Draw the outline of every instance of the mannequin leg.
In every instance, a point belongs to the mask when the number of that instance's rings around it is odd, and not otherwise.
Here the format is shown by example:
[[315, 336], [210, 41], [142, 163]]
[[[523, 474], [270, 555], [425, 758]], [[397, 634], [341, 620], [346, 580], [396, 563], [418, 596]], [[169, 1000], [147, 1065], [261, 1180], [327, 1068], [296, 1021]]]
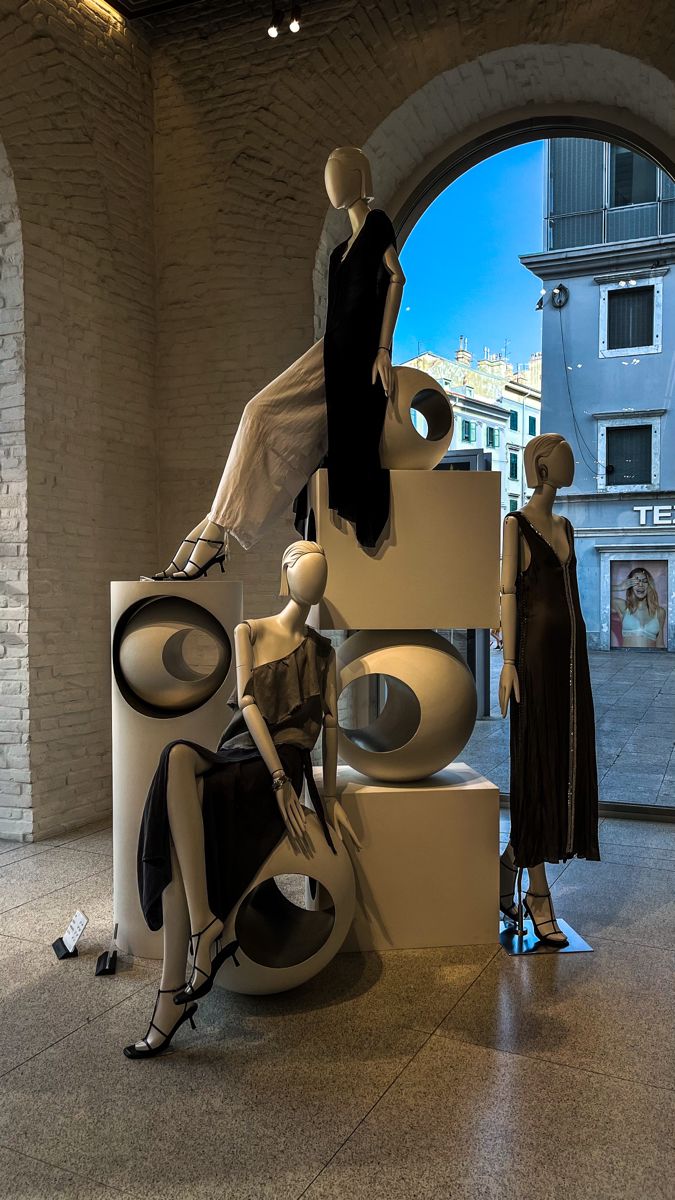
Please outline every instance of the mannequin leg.
[[546, 935], [546, 940], [553, 944], [567, 945], [567, 939], [560, 929], [556, 920], [546, 874], [545, 863], [528, 868], [528, 889], [526, 895], [526, 902], [537, 925], [542, 927]]
[[[165, 1034], [169, 1034], [184, 1012], [184, 1008], [175, 1006], [172, 993], [185, 984], [187, 954], [190, 928], [187, 902], [179, 865], [173, 844], [171, 848], [172, 870], [172, 880], [162, 894], [163, 926], [163, 956], [162, 971], [159, 988], [168, 994], [159, 994], [153, 1021]], [[147, 1034], [147, 1041], [152, 1048], [164, 1041], [163, 1035], [152, 1027]], [[139, 1041], [135, 1045], [142, 1053], [145, 1049], [144, 1044]]]
[[513, 848], [510, 841], [500, 857], [500, 910], [503, 915], [513, 921], [517, 921], [517, 907], [514, 901], [514, 895], [518, 870], [515, 864], [515, 858]]

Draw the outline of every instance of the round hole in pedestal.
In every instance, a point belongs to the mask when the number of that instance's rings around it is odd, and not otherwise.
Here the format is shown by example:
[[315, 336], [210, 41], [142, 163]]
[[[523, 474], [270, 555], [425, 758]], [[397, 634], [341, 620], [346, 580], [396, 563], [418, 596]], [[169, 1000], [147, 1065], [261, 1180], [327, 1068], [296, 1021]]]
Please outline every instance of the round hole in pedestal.
[[387, 674], [372, 673], [354, 680], [343, 689], [340, 697], [341, 707], [348, 705], [358, 724], [340, 726], [342, 734], [361, 749], [378, 753], [388, 753], [401, 748], [411, 741], [419, 728], [421, 720], [421, 707], [414, 690], [397, 677]]
[[418, 433], [426, 440], [434, 442], [447, 439], [452, 430], [454, 420], [452, 407], [444, 394], [432, 388], [424, 388], [415, 394], [410, 404], [411, 413], [414, 425]]
[[[332, 898], [324, 887], [317, 888], [316, 881], [302, 875], [286, 875], [261, 881], [242, 901], [235, 920], [235, 934], [243, 952], [253, 961], [263, 966], [281, 969], [294, 966], [306, 961], [320, 951], [330, 937], [335, 921], [335, 908]], [[306, 908], [301, 898], [308, 892], [315, 896], [320, 893], [322, 907]]]

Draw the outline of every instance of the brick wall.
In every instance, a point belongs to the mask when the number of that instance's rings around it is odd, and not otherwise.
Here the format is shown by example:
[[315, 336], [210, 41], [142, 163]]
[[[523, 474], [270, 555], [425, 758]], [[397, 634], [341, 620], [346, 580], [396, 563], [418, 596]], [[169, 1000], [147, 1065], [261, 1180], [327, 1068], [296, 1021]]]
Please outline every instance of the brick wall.
[[[675, 10], [661, 1], [595, 0], [561, 5], [558, 0], [313, 0], [301, 35], [266, 38], [264, 0], [209, 0], [131, 27], [94, 0], [0, 0], [0, 130], [16, 185], [25, 259], [25, 454], [19, 426], [3, 433], [15, 475], [2, 480], [12, 499], [0, 531], [19, 585], [7, 651], [15, 677], [6, 674], [5, 697], [30, 695], [30, 729], [23, 703], [0, 706], [20, 709], [11, 765], [0, 766], [10, 790], [0, 800], [0, 828], [30, 834], [30, 800], [36, 836], [78, 824], [110, 808], [108, 580], [137, 576], [168, 559], [181, 535], [207, 510], [245, 401], [308, 346], [320, 328], [326, 251], [345, 230], [345, 216], [329, 213], [323, 186], [323, 161], [335, 144], [364, 144], [374, 160], [378, 202], [395, 215], [415, 184], [452, 148], [511, 113], [537, 114], [573, 108], [607, 116], [672, 145]], [[232, 572], [245, 580], [247, 610], [254, 615], [277, 605], [278, 554], [293, 532], [283, 521], [254, 553], [236, 552]], [[21, 337], [3, 366], [4, 404], [11, 370], [21, 391]], [[26, 666], [26, 567], [30, 589], [29, 658]], [[0, 206], [13, 203], [0, 173]], [[11, 283], [4, 256], [0, 290]]]

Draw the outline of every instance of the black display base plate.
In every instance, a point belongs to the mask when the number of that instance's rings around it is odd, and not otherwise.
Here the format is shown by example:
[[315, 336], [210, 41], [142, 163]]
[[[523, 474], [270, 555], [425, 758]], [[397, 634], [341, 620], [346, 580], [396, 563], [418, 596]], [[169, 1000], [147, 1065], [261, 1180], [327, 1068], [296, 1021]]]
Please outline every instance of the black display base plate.
[[60, 936], [52, 945], [56, 955], [61, 960], [78, 956], [78, 950], [76, 945], [72, 951], [68, 950], [62, 938]]
[[531, 919], [526, 919], [523, 924], [523, 938], [520, 938], [516, 927], [503, 921], [500, 924], [499, 942], [510, 956], [562, 954], [585, 952], [592, 952], [593, 948], [565, 921], [557, 918], [558, 926], [568, 939], [569, 945], [559, 948], [543, 943], [535, 936]]

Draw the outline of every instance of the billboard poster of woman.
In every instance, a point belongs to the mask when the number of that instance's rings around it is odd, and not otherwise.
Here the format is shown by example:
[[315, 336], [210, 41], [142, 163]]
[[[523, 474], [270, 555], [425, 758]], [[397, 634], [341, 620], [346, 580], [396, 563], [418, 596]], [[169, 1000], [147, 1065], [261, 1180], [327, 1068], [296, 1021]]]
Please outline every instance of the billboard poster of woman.
[[611, 609], [611, 648], [667, 649], [667, 612], [666, 608], [668, 592], [667, 580], [668, 564], [665, 560], [638, 561], [634, 560], [613, 560], [610, 565]]

